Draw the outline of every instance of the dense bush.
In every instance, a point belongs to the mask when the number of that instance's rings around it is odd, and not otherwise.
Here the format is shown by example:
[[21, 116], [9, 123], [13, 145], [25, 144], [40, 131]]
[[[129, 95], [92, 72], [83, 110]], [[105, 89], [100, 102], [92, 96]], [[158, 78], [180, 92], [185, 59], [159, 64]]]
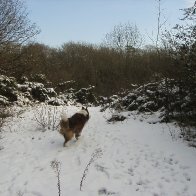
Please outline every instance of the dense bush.
[[[153, 47], [149, 46], [144, 49], [137, 49], [134, 54], [129, 51], [117, 51], [117, 50], [99, 46], [93, 46], [89, 44], [75, 43], [68, 43], [57, 49], [51, 48], [42, 44], [35, 43], [25, 46], [11, 55], [16, 56], [20, 56], [20, 58], [16, 58], [9, 75], [13, 75], [19, 79], [25, 75], [33, 81], [38, 81], [42, 82], [46, 85], [48, 83], [47, 79], [52, 82], [54, 86], [59, 86], [59, 89], [64, 86], [58, 84], [62, 84], [67, 81], [76, 81], [72, 87], [79, 89], [83, 87], [86, 87], [90, 84], [96, 87], [95, 92], [102, 95], [110, 95], [122, 89], [129, 89], [132, 83], [142, 84], [148, 81], [162, 77], [164, 75], [171, 77], [175, 75], [172, 65], [173, 62], [171, 57], [165, 50], [161, 50], [159, 55]], [[47, 78], [38, 77], [44, 74]], [[70, 88], [70, 82], [68, 88]]]

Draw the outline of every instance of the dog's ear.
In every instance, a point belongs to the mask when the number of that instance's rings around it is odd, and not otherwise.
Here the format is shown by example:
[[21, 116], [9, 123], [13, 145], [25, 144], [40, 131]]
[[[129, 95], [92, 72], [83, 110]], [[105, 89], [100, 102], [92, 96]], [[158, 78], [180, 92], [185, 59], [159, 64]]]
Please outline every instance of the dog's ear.
[[88, 115], [89, 118], [89, 112], [87, 106], [85, 109]]

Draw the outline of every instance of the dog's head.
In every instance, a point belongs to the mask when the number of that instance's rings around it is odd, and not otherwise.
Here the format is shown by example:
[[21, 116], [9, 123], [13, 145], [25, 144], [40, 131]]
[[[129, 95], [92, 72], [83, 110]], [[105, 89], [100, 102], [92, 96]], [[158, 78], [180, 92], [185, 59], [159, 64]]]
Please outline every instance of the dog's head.
[[85, 115], [86, 113], [86, 117], [89, 118], [89, 112], [87, 107], [82, 106], [81, 112], [82, 110]]

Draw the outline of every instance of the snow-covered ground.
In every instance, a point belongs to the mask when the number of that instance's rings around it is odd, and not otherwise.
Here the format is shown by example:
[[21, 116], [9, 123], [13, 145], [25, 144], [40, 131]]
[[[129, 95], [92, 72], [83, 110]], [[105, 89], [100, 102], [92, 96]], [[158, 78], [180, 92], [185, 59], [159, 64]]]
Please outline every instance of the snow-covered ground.
[[[140, 116], [136, 118], [131, 114], [126, 121], [107, 124], [105, 117], [109, 117], [110, 112], [101, 113], [98, 107], [89, 108], [91, 118], [84, 128], [81, 137], [78, 141], [74, 139], [67, 144], [67, 147], [63, 147], [63, 137], [56, 131], [49, 130], [42, 132], [39, 128], [37, 123], [33, 118], [35, 109], [30, 109], [22, 114], [22, 118], [16, 118], [5, 127], [0, 140], [0, 196], [58, 196], [57, 179], [57, 175], [50, 163], [55, 160], [60, 163], [60, 180], [61, 196], [90, 196], [99, 195], [138, 196], [196, 196], [196, 152], [195, 148], [188, 147], [186, 143], [179, 139], [172, 139], [170, 132], [178, 130], [173, 125], [159, 124], [150, 124], [146, 122], [149, 120], [142, 120]], [[69, 115], [74, 113], [79, 109], [71, 106], [66, 107]], [[95, 157], [93, 162], [89, 164], [89, 162], [97, 152], [99, 157]], [[86, 174], [85, 178], [81, 181], [84, 173]], [[82, 187], [80, 192], [80, 185], [82, 182]], [[62, 111], [61, 106], [58, 111]], [[84, 171], [87, 166], [88, 170]]]

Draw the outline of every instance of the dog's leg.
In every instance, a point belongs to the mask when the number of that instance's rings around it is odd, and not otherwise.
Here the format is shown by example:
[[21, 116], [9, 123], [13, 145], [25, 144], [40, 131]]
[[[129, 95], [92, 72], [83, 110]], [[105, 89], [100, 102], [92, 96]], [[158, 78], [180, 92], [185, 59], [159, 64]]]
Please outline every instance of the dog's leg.
[[78, 139], [81, 135], [82, 130], [83, 126], [75, 130], [75, 137], [77, 141]]
[[68, 142], [68, 140], [66, 136], [67, 135], [64, 135], [64, 139], [65, 139], [63, 146], [65, 147], [67, 142]]
[[76, 140], [78, 140], [81, 134], [82, 133], [76, 133], [75, 136]]
[[74, 132], [70, 130], [67, 130], [65, 134], [64, 135], [65, 143], [64, 141], [64, 145], [65, 147], [66, 143], [72, 139], [74, 135]]
[[74, 136], [72, 136], [67, 133], [65, 134], [64, 135], [64, 139], [65, 139], [64, 143], [64, 147], [65, 147], [67, 142], [70, 140], [72, 140], [70, 139]]

